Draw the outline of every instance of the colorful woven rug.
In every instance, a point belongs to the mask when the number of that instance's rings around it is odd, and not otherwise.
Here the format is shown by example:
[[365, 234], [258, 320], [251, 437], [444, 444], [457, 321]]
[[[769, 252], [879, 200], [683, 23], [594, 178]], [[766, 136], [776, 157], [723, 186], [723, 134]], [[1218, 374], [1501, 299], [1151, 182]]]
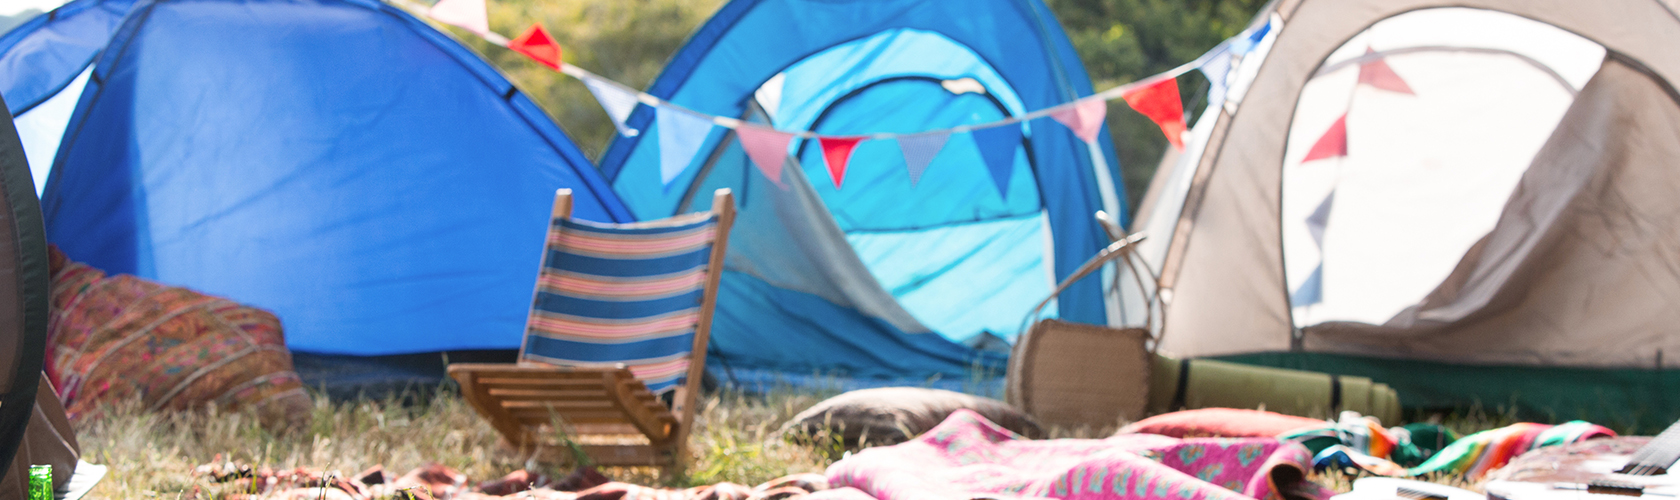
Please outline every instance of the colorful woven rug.
[[56, 248], [51, 248], [52, 291], [46, 371], [73, 421], [95, 414], [102, 405], [138, 400], [149, 410], [180, 410], [214, 405], [226, 411], [253, 411], [269, 426], [276, 429], [307, 425], [313, 406], [293, 368], [278, 319], [268, 312], [179, 287], [172, 287], [127, 275], [107, 276], [102, 271], [70, 260]]
[[1181, 439], [1145, 434], [1127, 434], [1104, 439], [1027, 440], [967, 410], [958, 410], [929, 432], [899, 445], [867, 449], [833, 464], [827, 471], [830, 484], [839, 489], [815, 493], [811, 498], [899, 500], [968, 500], [974, 498], [1050, 497], [1071, 500], [1121, 500], [1328, 499], [1330, 492], [1304, 480], [1310, 457], [1305, 446], [1272, 438], [1213, 438]]

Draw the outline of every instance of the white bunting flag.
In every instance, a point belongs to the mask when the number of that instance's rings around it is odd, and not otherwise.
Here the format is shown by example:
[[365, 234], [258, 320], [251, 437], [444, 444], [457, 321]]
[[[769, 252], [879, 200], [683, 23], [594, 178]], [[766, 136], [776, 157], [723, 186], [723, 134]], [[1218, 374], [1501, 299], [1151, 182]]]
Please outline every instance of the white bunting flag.
[[1218, 109], [1223, 107], [1225, 98], [1228, 88], [1227, 81], [1232, 68], [1232, 52], [1227, 48], [1219, 48], [1198, 69], [1207, 77], [1209, 84], [1208, 99], [1209, 109]]
[[912, 185], [916, 184], [932, 161], [942, 149], [949, 137], [950, 132], [946, 131], [936, 132], [936, 133], [902, 136], [897, 139], [899, 146], [904, 157]]
[[490, 33], [487, 15], [487, 6], [485, 0], [439, 0], [427, 11], [427, 16], [437, 21], [463, 28], [482, 36]]
[[662, 183], [667, 189], [677, 177], [693, 163], [693, 159], [712, 129], [713, 122], [705, 117], [675, 109], [658, 107], [655, 112], [661, 159], [660, 168]]
[[621, 134], [627, 137], [633, 137], [639, 134], [639, 131], [628, 128], [626, 122], [638, 101], [635, 95], [611, 83], [591, 78], [586, 78], [582, 81], [613, 120], [615, 125]]

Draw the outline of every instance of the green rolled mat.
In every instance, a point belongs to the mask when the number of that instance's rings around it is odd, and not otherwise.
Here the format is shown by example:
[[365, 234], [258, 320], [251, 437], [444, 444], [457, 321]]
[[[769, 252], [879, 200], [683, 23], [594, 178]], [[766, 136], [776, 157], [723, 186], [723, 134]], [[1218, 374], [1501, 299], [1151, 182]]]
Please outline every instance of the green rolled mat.
[[1263, 409], [1269, 411], [1312, 418], [1335, 418], [1340, 411], [1354, 411], [1391, 424], [1399, 422], [1401, 411], [1396, 391], [1385, 384], [1373, 382], [1370, 378], [1246, 365], [1212, 360], [1178, 360], [1157, 355], [1154, 360], [1149, 391], [1149, 413], [1157, 414], [1180, 409], [1213, 408]]

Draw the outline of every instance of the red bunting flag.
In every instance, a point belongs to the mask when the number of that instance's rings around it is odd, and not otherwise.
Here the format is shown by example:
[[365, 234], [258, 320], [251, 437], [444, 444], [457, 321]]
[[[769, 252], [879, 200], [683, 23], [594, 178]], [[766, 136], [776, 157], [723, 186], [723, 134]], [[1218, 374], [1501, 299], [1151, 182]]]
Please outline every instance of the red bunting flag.
[[1101, 99], [1085, 99], [1076, 102], [1074, 106], [1067, 107], [1051, 113], [1051, 117], [1069, 128], [1079, 137], [1086, 142], [1094, 142], [1106, 116], [1107, 103]]
[[864, 137], [819, 137], [819, 143], [832, 180], [837, 190], [841, 188], [847, 163], [856, 145], [867, 138]]
[[1155, 84], [1128, 92], [1121, 96], [1134, 110], [1146, 116], [1158, 125], [1168, 140], [1178, 149], [1183, 150], [1183, 135], [1187, 128], [1184, 120], [1182, 103], [1176, 79], [1167, 78]]
[[[1416, 95], [1409, 86], [1385, 61], [1384, 57], [1373, 57], [1361, 63], [1358, 78], [1358, 84], [1367, 84], [1379, 89], [1411, 95]], [[1365, 57], [1371, 57], [1375, 52], [1368, 46]]]
[[742, 125], [736, 131], [743, 148], [755, 166], [771, 181], [779, 185], [783, 166], [788, 155], [787, 148], [793, 137], [792, 134], [758, 126]]
[[1347, 156], [1347, 146], [1346, 115], [1344, 112], [1313, 145], [1301, 162], [1304, 163], [1320, 159], [1334, 158]]
[[561, 59], [562, 51], [560, 47], [540, 24], [533, 24], [525, 33], [510, 41], [508, 45], [509, 49], [524, 55], [555, 70], [559, 70], [562, 64]]

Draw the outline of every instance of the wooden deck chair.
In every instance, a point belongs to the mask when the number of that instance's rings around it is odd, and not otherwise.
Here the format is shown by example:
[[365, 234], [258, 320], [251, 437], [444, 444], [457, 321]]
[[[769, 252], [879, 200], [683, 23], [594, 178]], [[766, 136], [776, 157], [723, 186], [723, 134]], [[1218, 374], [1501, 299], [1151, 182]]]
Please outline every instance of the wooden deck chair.
[[[563, 188], [556, 195], [547, 243], [517, 364], [452, 364], [447, 373], [459, 383], [464, 397], [511, 445], [544, 461], [569, 456], [568, 445], [558, 439], [563, 433], [599, 466], [659, 466], [671, 473], [679, 472], [686, 455], [685, 445], [693, 420], [729, 230], [735, 214], [732, 195], [726, 188], [715, 192], [712, 210], [644, 223], [600, 224], [571, 219], [571, 191]], [[660, 396], [671, 396], [669, 408]]]

